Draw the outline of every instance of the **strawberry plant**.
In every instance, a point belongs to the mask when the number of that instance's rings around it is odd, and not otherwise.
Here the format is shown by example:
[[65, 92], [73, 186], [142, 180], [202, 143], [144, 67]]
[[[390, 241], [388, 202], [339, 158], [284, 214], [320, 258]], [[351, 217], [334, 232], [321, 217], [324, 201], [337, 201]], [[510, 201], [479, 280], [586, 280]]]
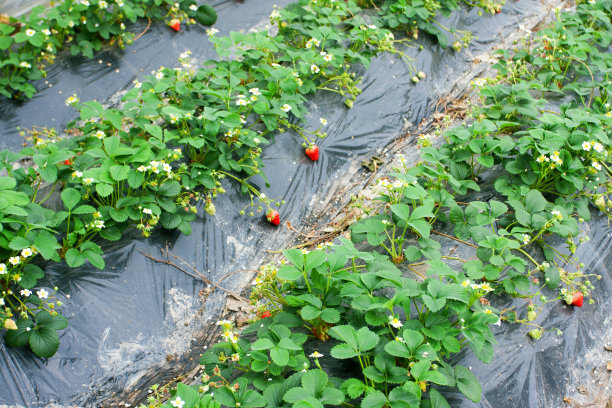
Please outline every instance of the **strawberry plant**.
[[[306, 401], [317, 406], [360, 402], [363, 407], [399, 406], [399, 401], [410, 401], [408, 406], [447, 401], [434, 387], [440, 385], [456, 387], [473, 401], [480, 401], [480, 384], [466, 367], [450, 365], [443, 360], [469, 345], [483, 361], [491, 361], [494, 340], [488, 326], [498, 320], [496, 309], [482, 306], [478, 299], [486, 294], [486, 290], [462, 286], [460, 274], [430, 278], [420, 283], [401, 276], [401, 272], [385, 257], [373, 252], [358, 251], [349, 240], [344, 240], [341, 245], [313, 251], [288, 250], [283, 253], [289, 261], [277, 270], [266, 267], [259, 276], [253, 299], [285, 307], [272, 312], [272, 316], [258, 321], [244, 331], [242, 339], [229, 321], [218, 321], [225, 340], [206, 352], [200, 362], [205, 366], [198, 398], [209, 396], [222, 406], [279, 406], [285, 403], [292, 405]], [[321, 359], [354, 360], [359, 368], [355, 375], [344, 378], [330, 378], [320, 363]], [[316, 351], [307, 356], [303, 345], [332, 340], [334, 344], [328, 357]], [[185, 389], [178, 390], [167, 406], [180, 399], [185, 401]], [[380, 291], [387, 291], [389, 296], [381, 296]], [[235, 381], [236, 373], [244, 373]]]

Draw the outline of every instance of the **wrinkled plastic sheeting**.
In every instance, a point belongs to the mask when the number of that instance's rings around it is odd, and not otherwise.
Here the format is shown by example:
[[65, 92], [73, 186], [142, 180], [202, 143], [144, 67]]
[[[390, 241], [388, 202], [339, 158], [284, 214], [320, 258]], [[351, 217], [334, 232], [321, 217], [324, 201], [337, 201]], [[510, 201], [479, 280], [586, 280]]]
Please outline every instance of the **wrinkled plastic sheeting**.
[[[60, 264], [46, 264], [46, 286], [59, 288], [59, 297], [65, 303], [61, 311], [70, 321], [69, 327], [60, 334], [61, 344], [57, 354], [49, 359], [39, 359], [26, 349], [10, 349], [0, 342], [0, 404], [34, 407], [51, 405], [106, 406], [143, 397], [151, 383], [161, 383], [196, 366], [201, 346], [214, 340], [215, 328], [210, 325], [222, 311], [226, 295], [218, 289], [205, 300], [199, 294], [206, 284], [171, 267], [146, 259], [143, 253], [160, 258], [159, 250], [168, 246], [179, 256], [213, 282], [235, 271], [256, 267], [266, 256], [265, 250], [286, 248], [294, 235], [283, 228], [274, 229], [261, 217], [252, 220], [237, 213], [248, 201], [235, 184], [225, 183], [227, 193], [216, 199], [217, 216], [198, 216], [190, 236], [158, 230], [149, 240], [143, 240], [135, 233], [115, 243], [102, 242], [107, 267], [102, 272], [88, 265], [73, 270]], [[479, 17], [476, 10], [455, 13], [445, 24], [472, 31], [477, 38], [469, 52], [456, 53], [450, 49], [444, 50], [424, 36], [418, 40], [424, 50], [414, 47], [403, 50], [415, 60], [414, 67], [427, 73], [427, 79], [413, 86], [408, 66], [397, 56], [384, 55], [374, 61], [364, 75], [363, 92], [349, 111], [336, 94], [321, 93], [310, 99], [307, 119], [313, 129], [318, 127], [320, 117], [326, 117], [328, 137], [320, 142], [321, 156], [318, 162], [312, 162], [304, 156], [299, 136], [293, 133], [277, 134], [275, 143], [265, 149], [263, 154], [271, 189], [263, 189], [269, 197], [283, 197], [288, 203], [280, 209], [282, 221], [288, 220], [299, 229], [305, 227], [301, 221], [365, 158], [385, 146], [434, 111], [437, 100], [449, 93], [456, 79], [472, 64], [473, 55], [488, 51], [529, 17], [544, 15], [547, 11], [539, 1], [508, 2], [501, 15]], [[0, 130], [2, 146], [16, 149], [21, 141], [16, 128], [36, 125], [61, 128], [75, 116], [73, 109], [64, 105], [64, 99], [76, 92], [82, 100], [96, 100], [110, 104], [118, 101], [121, 91], [131, 87], [133, 81], [162, 66], [174, 67], [179, 54], [190, 48], [195, 64], [215, 56], [202, 27], [192, 26], [174, 34], [162, 23], [154, 23], [147, 33], [124, 51], [106, 49], [90, 60], [66, 57], [58, 59], [45, 82], [37, 84], [43, 89], [27, 102], [3, 101], [0, 107]], [[274, 3], [282, 7], [289, 2], [257, 0], [240, 5], [227, 1], [217, 6], [219, 35], [226, 35], [232, 30], [263, 28]], [[251, 279], [252, 272], [235, 273], [220, 284], [235, 293], [241, 292]], [[144, 30], [144, 24], [130, 28], [136, 32]]]

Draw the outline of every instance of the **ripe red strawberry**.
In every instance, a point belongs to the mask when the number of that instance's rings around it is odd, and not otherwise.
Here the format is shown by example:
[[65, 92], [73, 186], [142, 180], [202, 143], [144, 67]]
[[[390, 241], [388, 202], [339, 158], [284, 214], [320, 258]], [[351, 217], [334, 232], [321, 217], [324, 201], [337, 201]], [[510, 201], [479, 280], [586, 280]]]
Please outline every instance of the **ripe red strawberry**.
[[72, 159], [67, 159], [62, 162], [66, 165], [71, 165], [72, 163]]
[[305, 154], [313, 161], [317, 161], [319, 157], [319, 147], [315, 145], [311, 145], [305, 149]]
[[180, 30], [180, 20], [176, 19], [172, 19], [169, 24], [172, 29], [177, 32]]
[[280, 223], [280, 218], [279, 213], [275, 210], [270, 210], [266, 215], [266, 217], [267, 221], [271, 223], [273, 225], [278, 226]]
[[271, 315], [270, 311], [267, 311], [267, 310], [261, 314], [260, 317], [262, 319], [266, 318], [271, 317]]
[[582, 307], [583, 303], [583, 294], [581, 291], [577, 291], [573, 293], [573, 296], [572, 300], [571, 305], [579, 307]]

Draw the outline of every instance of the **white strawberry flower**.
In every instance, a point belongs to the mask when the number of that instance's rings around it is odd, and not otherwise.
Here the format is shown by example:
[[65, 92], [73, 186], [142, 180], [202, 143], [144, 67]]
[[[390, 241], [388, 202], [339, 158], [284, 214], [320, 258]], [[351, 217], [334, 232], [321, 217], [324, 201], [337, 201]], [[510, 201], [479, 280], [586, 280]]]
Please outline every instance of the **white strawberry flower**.
[[222, 326], [223, 329], [226, 330], [232, 329], [231, 328], [232, 323], [228, 320], [219, 320], [221, 321], [217, 321], [216, 324], [218, 326]]
[[73, 95], [67, 98], [65, 102], [66, 106], [72, 105], [79, 102], [80, 99], [78, 98], [76, 94], [73, 94]]
[[44, 289], [41, 289], [36, 292], [38, 297], [41, 299], [45, 299], [48, 298], [49, 294], [49, 292]]
[[20, 257], [19, 256], [9, 257], [9, 263], [10, 263], [14, 266], [18, 265], [21, 261]]
[[591, 143], [587, 141], [586, 141], [582, 143], [582, 146], [583, 150], [588, 151], [592, 150], [591, 149]]
[[105, 134], [103, 131], [99, 130], [95, 132], [94, 135], [96, 137], [99, 139], [104, 139], [106, 135]]
[[32, 291], [28, 289], [22, 289], [20, 292], [21, 295], [25, 297], [29, 297], [32, 293]]
[[2, 275], [6, 274], [7, 270], [6, 264], [4, 263], [0, 263], [0, 275]]
[[143, 208], [142, 212], [145, 214], [152, 215], [152, 210], [147, 208]]
[[193, 4], [189, 6], [190, 10], [195, 11], [197, 11], [198, 7], [197, 9], [197, 5]]
[[31, 248], [25, 248], [21, 251], [21, 255], [23, 258], [27, 258], [33, 255], [33, 252]]
[[83, 179], [84, 186], [85, 185], [91, 185], [95, 180], [96, 179], [89, 177], [91, 178], [87, 178]]
[[261, 95], [261, 93], [259, 89], [260, 88], [252, 88], [248, 90], [250, 91], [249, 92], [254, 95], [256, 96]]
[[602, 144], [598, 142], [593, 142], [592, 145], [593, 149], [600, 153], [604, 150], [604, 148]]
[[165, 77], [164, 76], [163, 72], [160, 71], [156, 73], [155, 77], [159, 80], [160, 80]]
[[36, 33], [36, 31], [32, 29], [26, 29], [25, 31], [25, 35], [28, 37], [33, 37]]
[[104, 221], [99, 219], [95, 219], [97, 220], [92, 221], [91, 226], [95, 229], [100, 230], [104, 228], [105, 228]]
[[31, 64], [25, 61], [22, 61], [19, 65], [20, 67], [25, 68], [31, 68]]
[[185, 401], [181, 399], [180, 395], [179, 397], [178, 397], [170, 403], [173, 407], [178, 408], [183, 408], [184, 404], [185, 406]]
[[241, 95], [243, 94], [239, 95], [238, 94], [236, 101], [236, 105], [241, 106], [245, 106], [249, 103], [248, 102], [245, 98], [245, 95]]
[[289, 112], [291, 110], [291, 106], [289, 104], [285, 104], [280, 108], [285, 112]]
[[389, 324], [395, 328], [398, 329], [402, 327], [403, 325], [403, 324], [398, 318], [391, 315], [387, 318], [389, 318]]
[[324, 357], [324, 355], [315, 350], [315, 351], [308, 356], [311, 358], [320, 358]]
[[602, 168], [601, 163], [600, 165], [597, 161], [593, 161], [592, 163], [592, 167], [598, 171], [600, 171]]
[[311, 72], [316, 74], [317, 73], [321, 70], [320, 69], [316, 64], [311, 64], [311, 67], [310, 68]]

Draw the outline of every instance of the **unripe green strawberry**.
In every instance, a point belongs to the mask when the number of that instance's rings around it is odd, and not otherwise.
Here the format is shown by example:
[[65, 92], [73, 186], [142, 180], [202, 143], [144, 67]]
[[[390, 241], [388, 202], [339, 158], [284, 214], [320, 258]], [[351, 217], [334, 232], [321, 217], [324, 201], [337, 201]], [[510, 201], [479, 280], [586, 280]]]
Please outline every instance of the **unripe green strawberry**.
[[538, 329], [534, 329], [530, 331], [529, 330], [529, 334], [534, 340], [538, 340], [541, 338], [542, 334], [542, 330]]
[[604, 211], [606, 208], [606, 201], [604, 196], [599, 196], [595, 202], [595, 205], [602, 211]]
[[529, 310], [527, 314], [527, 317], [528, 321], [532, 321], [536, 319], [537, 315], [538, 314], [534, 311], [536, 310]]
[[216, 209], [213, 203], [209, 201], [206, 204], [205, 209], [206, 213], [212, 216], [213, 215], [215, 215], [216, 211]]

